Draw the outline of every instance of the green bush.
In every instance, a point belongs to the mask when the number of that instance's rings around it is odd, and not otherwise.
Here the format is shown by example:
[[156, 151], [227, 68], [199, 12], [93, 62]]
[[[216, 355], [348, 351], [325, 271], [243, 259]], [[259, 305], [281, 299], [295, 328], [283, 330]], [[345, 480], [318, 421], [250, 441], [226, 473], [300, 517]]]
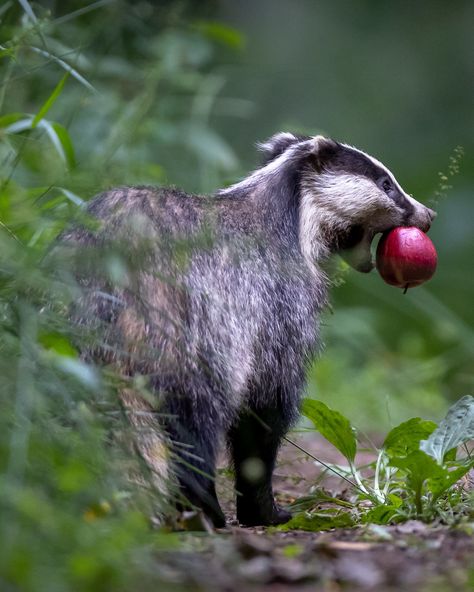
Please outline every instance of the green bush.
[[171, 5], [144, 19], [133, 2], [97, 2], [86, 9], [81, 2], [67, 3], [68, 14], [60, 4], [52, 11], [25, 2], [2, 6], [0, 117], [0, 529], [0, 589], [5, 590], [128, 590], [160, 585], [161, 580], [157, 550], [172, 546], [171, 538], [151, 529], [150, 517], [165, 509], [165, 503], [147, 481], [136, 483], [126, 477], [136, 469], [127, 445], [114, 436], [127, 432], [115, 390], [121, 378], [85, 363], [77, 353], [85, 336], [68, 321], [68, 308], [80, 292], [65, 255], [50, 256], [56, 235], [81, 216], [85, 199], [112, 183], [162, 183], [177, 153], [194, 161], [185, 180], [196, 185], [235, 167], [234, 153], [207, 124], [220, 84], [211, 67], [216, 43], [236, 44], [238, 37], [231, 30], [198, 20], [189, 7], [177, 13]]

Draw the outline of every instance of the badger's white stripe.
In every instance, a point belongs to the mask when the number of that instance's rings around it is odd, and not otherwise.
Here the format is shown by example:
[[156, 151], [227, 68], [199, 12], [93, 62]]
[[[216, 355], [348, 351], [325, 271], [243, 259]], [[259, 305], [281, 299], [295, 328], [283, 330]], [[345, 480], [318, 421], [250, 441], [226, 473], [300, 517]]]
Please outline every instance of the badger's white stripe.
[[315, 139], [311, 139], [293, 144], [286, 149], [282, 154], [270, 162], [265, 166], [256, 170], [243, 180], [232, 185], [227, 188], [219, 191], [217, 195], [224, 196], [237, 190], [242, 191], [246, 191], [270, 178], [288, 162], [292, 160], [297, 152], [301, 151], [302, 147], [306, 144], [308, 148], [308, 153], [315, 145]]

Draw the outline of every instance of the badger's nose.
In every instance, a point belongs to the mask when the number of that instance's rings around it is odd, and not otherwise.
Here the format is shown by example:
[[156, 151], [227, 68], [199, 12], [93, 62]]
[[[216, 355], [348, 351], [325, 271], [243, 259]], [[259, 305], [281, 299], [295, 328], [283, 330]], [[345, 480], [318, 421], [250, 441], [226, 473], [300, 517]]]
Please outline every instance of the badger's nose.
[[429, 208], [425, 207], [424, 209], [425, 213], [423, 217], [423, 221], [422, 222], [419, 226], [422, 231], [427, 232], [429, 231], [432, 222], [437, 215], [437, 213], [433, 210]]

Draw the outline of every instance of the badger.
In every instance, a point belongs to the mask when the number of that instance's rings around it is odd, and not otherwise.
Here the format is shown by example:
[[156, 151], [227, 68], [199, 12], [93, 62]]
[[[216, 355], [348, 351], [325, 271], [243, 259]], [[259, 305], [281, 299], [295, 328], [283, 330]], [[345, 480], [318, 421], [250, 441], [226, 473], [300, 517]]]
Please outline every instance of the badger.
[[[287, 522], [292, 515], [274, 501], [272, 476], [281, 440], [297, 419], [307, 366], [321, 347], [318, 318], [327, 303], [330, 281], [324, 269], [326, 259], [338, 253], [355, 269], [366, 274], [374, 268], [370, 246], [375, 235], [397, 226], [415, 226], [427, 232], [436, 213], [406, 194], [391, 172], [377, 160], [358, 149], [326, 137], [278, 133], [260, 146], [265, 158], [261, 167], [239, 182], [208, 196], [191, 195], [174, 188], [128, 187], [109, 190], [90, 200], [87, 212], [97, 223], [75, 226], [62, 236], [63, 243], [82, 248], [77, 274], [83, 288], [75, 310], [75, 318], [97, 329], [99, 340], [83, 354], [99, 364], [111, 364], [131, 381], [120, 392], [120, 398], [134, 431], [136, 447], [152, 472], [162, 481], [164, 466], [177, 485], [181, 507], [199, 508], [219, 528], [226, 524], [215, 489], [216, 459], [220, 444], [225, 440], [235, 473], [236, 515], [242, 525], [269, 525]], [[118, 279], [104, 273], [98, 252], [118, 257], [125, 272]], [[137, 377], [146, 382], [147, 395], [135, 386]], [[83, 248], [95, 248], [95, 257], [85, 256]]]

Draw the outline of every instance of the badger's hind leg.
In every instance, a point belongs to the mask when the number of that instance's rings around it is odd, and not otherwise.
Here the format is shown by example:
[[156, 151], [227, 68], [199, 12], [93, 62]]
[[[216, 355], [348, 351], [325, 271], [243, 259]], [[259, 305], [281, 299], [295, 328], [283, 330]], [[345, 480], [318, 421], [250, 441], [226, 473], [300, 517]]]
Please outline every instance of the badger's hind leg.
[[228, 437], [228, 442], [236, 477], [236, 489], [237, 495], [236, 502], [237, 518], [240, 523], [247, 526], [280, 524], [288, 521], [291, 517], [290, 513], [277, 505], [274, 499], [272, 484], [272, 476], [279, 446], [282, 438], [287, 431], [291, 421], [277, 406], [244, 410], [229, 432]]
[[[169, 397], [156, 409], [152, 409], [150, 403], [133, 391], [125, 389], [121, 392], [121, 401], [134, 432], [133, 441], [135, 448], [150, 472], [153, 486], [162, 495], [172, 497], [178, 510], [197, 508], [202, 510], [211, 520], [215, 527], [225, 527], [225, 517], [220, 507], [215, 490], [215, 459], [218, 440], [218, 429], [213, 430], [207, 421], [203, 424], [193, 415], [190, 402], [178, 396]], [[186, 411], [188, 404], [190, 408]]]
[[178, 483], [180, 498], [177, 503], [178, 509], [199, 508], [210, 518], [214, 526], [219, 528], [225, 526], [225, 517], [218, 500], [215, 487], [215, 469], [218, 443], [221, 431], [219, 418], [210, 405], [205, 405], [206, 397], [197, 406], [192, 399], [179, 394], [173, 395], [169, 394], [166, 398], [159, 410], [163, 415], [163, 423], [170, 442], [170, 468]]

